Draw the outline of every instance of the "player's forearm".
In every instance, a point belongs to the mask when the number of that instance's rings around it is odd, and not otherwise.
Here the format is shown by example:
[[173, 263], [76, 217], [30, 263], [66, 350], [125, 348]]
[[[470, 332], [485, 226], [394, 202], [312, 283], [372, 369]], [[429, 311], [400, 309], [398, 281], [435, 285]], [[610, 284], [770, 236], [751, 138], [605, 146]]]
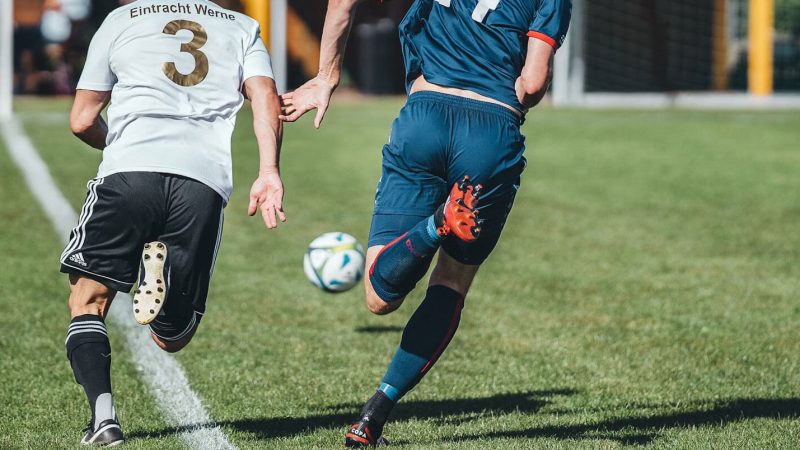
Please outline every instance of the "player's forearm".
[[274, 173], [280, 173], [280, 153], [282, 141], [282, 122], [280, 121], [274, 124], [260, 121], [254, 123], [259, 150], [259, 176]]
[[337, 86], [340, 80], [342, 62], [347, 41], [351, 28], [356, 7], [361, 0], [329, 0], [321, 41], [319, 72], [319, 77], [326, 81], [332, 86]]
[[108, 132], [108, 128], [106, 123], [102, 117], [98, 116], [94, 121], [87, 125], [79, 123], [77, 124], [71, 124], [73, 134], [85, 143], [96, 149], [103, 150], [106, 145], [106, 140]]
[[256, 138], [259, 150], [259, 176], [271, 173], [279, 173], [280, 155], [282, 140], [282, 121], [278, 118], [280, 111], [280, 104], [276, 92], [263, 98], [257, 99], [253, 101], [254, 120], [253, 125]]

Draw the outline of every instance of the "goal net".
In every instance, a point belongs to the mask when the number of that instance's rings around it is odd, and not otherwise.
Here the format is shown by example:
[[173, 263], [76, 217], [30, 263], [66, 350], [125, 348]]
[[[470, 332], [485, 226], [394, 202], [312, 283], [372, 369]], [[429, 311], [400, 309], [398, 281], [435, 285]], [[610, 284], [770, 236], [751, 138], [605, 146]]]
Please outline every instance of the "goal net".
[[555, 104], [578, 105], [663, 105], [724, 102], [745, 104], [753, 99], [747, 93], [766, 95], [800, 92], [800, 0], [574, 0], [573, 21], [568, 38], [557, 56], [553, 93]]

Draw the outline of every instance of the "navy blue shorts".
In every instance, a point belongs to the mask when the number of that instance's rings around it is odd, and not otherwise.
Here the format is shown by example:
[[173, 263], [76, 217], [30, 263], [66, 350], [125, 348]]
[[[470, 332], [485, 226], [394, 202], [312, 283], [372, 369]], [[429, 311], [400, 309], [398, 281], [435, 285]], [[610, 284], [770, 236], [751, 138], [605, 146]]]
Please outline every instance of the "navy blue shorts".
[[480, 237], [474, 243], [466, 244], [454, 237], [447, 237], [441, 247], [451, 256], [463, 264], [480, 265], [495, 247], [512, 206], [526, 162], [524, 157], [525, 141], [520, 132], [520, 120], [513, 111], [499, 105], [435, 92], [423, 91], [411, 95], [393, 125], [389, 143], [383, 147], [382, 175], [378, 184], [368, 246], [387, 244], [425, 218], [431, 215], [445, 200], [454, 183], [467, 174], [473, 184], [483, 184], [484, 189], [479, 202], [480, 216], [484, 220]]

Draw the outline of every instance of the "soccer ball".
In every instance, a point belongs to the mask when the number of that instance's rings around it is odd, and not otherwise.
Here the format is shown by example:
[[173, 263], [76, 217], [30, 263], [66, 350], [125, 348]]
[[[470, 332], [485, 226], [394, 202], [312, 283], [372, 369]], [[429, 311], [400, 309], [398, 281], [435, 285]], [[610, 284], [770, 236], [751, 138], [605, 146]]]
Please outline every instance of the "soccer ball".
[[365, 258], [363, 248], [356, 238], [346, 233], [338, 232], [328, 232], [319, 236], [311, 242], [304, 256], [304, 271], [309, 281], [316, 286], [328, 292], [343, 292], [352, 288], [362, 279], [364, 272]]

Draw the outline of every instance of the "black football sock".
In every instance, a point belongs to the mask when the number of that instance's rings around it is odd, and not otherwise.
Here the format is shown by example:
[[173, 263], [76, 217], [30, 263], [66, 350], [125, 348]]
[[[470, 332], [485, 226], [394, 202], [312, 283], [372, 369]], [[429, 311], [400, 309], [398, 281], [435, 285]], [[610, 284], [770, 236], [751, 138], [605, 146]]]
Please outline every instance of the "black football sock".
[[435, 285], [429, 287], [425, 298], [408, 322], [404, 330], [399, 347], [396, 352], [378, 389], [391, 401], [396, 402], [416, 385], [435, 363], [449, 344], [459, 325], [464, 298], [461, 294], [445, 286]]
[[387, 420], [388, 416], [395, 404], [396, 403], [389, 398], [381, 391], [377, 391], [362, 408], [361, 413], [360, 412], [362, 418], [368, 416], [370, 421], [377, 436], [376, 437], [381, 435], [383, 426]]
[[371, 267], [369, 273], [370, 280], [373, 288], [380, 298], [388, 302], [395, 301], [406, 296], [426, 273], [436, 252], [444, 238], [437, 233], [437, 229], [441, 224], [437, 217], [441, 213], [437, 213], [421, 221], [410, 230], [384, 247], [376, 258]]
[[71, 322], [67, 332], [66, 345], [67, 354], [76, 380], [84, 389], [92, 412], [92, 426], [94, 430], [102, 421], [115, 418], [115, 414], [111, 392], [111, 379], [110, 375], [111, 359], [111, 347], [103, 320], [100, 316], [88, 314], [75, 317]]

